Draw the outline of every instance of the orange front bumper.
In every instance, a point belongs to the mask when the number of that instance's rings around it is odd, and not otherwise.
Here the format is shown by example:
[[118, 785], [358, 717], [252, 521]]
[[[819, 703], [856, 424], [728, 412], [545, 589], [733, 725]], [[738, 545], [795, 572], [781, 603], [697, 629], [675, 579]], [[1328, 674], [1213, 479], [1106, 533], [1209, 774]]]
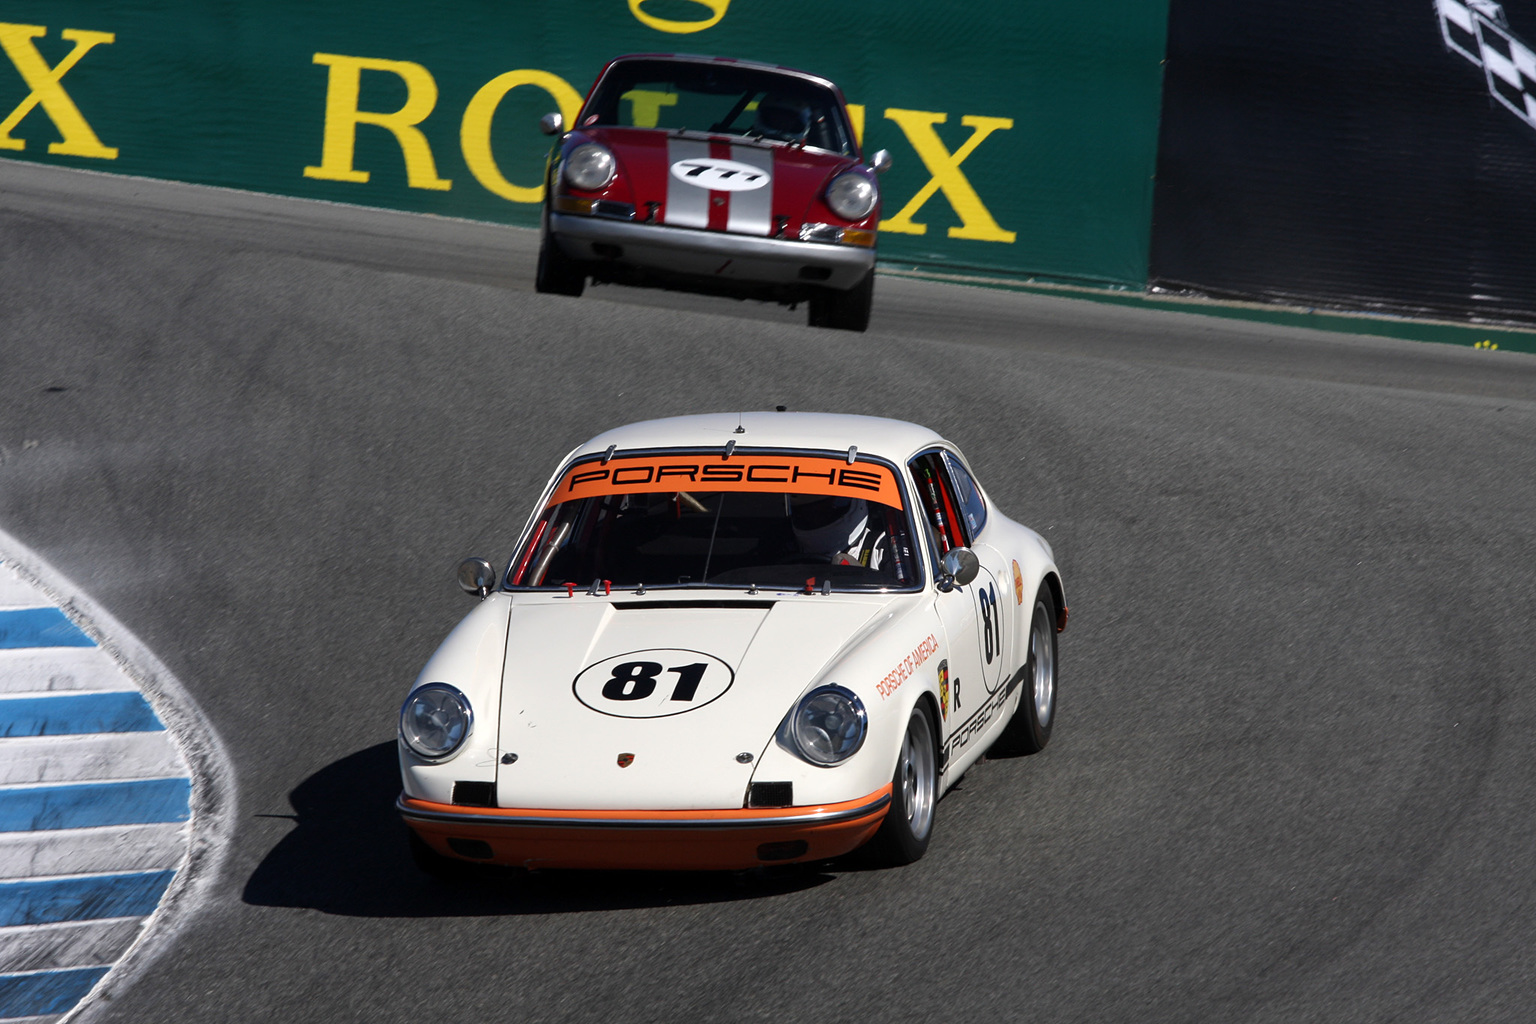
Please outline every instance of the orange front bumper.
[[870, 839], [879, 828], [891, 800], [890, 785], [857, 800], [814, 806], [720, 810], [575, 810], [477, 808], [419, 800], [402, 794], [396, 804], [405, 821], [433, 850], [455, 859], [531, 868], [679, 870], [740, 870], [768, 864], [821, 860], [850, 852]]

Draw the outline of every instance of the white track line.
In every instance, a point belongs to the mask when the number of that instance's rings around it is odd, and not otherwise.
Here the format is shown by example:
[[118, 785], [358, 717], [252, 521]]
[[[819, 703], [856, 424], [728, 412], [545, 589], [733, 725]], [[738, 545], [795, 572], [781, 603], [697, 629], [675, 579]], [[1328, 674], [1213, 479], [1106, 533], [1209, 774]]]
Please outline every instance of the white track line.
[[135, 917], [57, 924], [0, 928], [0, 973], [15, 973], [108, 965], [114, 963], [139, 936], [145, 919]]
[[0, 879], [175, 869], [186, 853], [187, 823], [174, 822], [0, 834]]
[[161, 732], [88, 734], [68, 736], [21, 737], [0, 739], [0, 786], [95, 781], [184, 775], [186, 770], [168, 734]]
[[[97, 647], [85, 648], [29, 648], [0, 650], [0, 695], [17, 695], [24, 693], [117, 690], [123, 687], [123, 674], [121, 669], [106, 652]], [[0, 580], [8, 574], [0, 572]]]

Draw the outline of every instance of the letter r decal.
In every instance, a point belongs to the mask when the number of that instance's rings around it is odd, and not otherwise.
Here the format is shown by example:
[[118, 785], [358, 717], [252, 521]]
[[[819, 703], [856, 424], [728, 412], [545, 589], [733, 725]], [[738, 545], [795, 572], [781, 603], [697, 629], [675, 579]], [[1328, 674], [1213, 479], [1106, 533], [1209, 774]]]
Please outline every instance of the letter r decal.
[[[370, 173], [353, 167], [357, 125], [364, 124], [381, 127], [392, 133], [404, 156], [408, 187], [444, 191], [451, 189], [451, 181], [438, 176], [428, 141], [417, 125], [431, 113], [438, 99], [438, 88], [428, 69], [416, 63], [315, 52], [312, 63], [329, 67], [321, 164], [304, 168], [303, 176], [321, 180], [367, 183]], [[401, 79], [407, 90], [407, 99], [401, 109], [391, 112], [362, 111], [358, 108], [361, 72], [365, 70], [392, 73]]]
[[898, 124], [932, 177], [895, 216], [881, 222], [880, 231], [922, 235], [926, 233], [927, 225], [913, 222], [912, 217], [940, 188], [961, 220], [961, 226], [948, 228], [948, 237], [1009, 243], [1015, 242], [1016, 233], [1000, 228], [959, 166], [994, 132], [1013, 128], [1013, 119], [970, 115], [963, 116], [960, 124], [973, 129], [972, 136], [952, 153], [948, 152], [933, 126], [947, 122], [946, 113], [890, 108], [883, 115]]
[[62, 38], [75, 44], [74, 49], [50, 69], [32, 40], [46, 36], [46, 27], [0, 22], [0, 46], [32, 92], [0, 123], [0, 149], [23, 150], [26, 141], [11, 137], [12, 130], [39, 104], [62, 136], [62, 141], [48, 144], [48, 152], [55, 154], [110, 159], [118, 157], [117, 148], [104, 146], [60, 83], [62, 78], [96, 45], [114, 43], [114, 33], [66, 29], [61, 32]]

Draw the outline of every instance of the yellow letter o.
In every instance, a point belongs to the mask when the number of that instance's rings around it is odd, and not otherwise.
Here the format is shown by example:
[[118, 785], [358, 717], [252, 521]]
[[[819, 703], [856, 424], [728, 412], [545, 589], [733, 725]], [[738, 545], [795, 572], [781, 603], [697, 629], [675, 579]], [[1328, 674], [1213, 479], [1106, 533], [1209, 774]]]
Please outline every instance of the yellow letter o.
[[549, 72], [530, 69], [519, 69], [499, 75], [481, 87], [466, 107], [461, 126], [461, 146], [468, 168], [479, 183], [491, 193], [513, 202], [538, 203], [544, 198], [544, 184], [528, 187], [515, 185], [506, 179], [495, 162], [490, 143], [491, 125], [498, 106], [507, 93], [518, 86], [531, 85], [543, 89], [553, 98], [567, 127], [573, 127], [583, 99], [565, 80]]

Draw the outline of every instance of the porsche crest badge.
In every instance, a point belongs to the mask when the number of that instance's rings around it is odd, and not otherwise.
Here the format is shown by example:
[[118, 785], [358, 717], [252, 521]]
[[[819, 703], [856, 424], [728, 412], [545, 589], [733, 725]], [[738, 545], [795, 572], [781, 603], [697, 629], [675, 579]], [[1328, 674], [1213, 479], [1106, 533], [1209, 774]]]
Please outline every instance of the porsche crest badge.
[[620, 753], [617, 757], [617, 765], [621, 768], [626, 768], [632, 764], [635, 758], [635, 754], [626, 752], [627, 753]]

